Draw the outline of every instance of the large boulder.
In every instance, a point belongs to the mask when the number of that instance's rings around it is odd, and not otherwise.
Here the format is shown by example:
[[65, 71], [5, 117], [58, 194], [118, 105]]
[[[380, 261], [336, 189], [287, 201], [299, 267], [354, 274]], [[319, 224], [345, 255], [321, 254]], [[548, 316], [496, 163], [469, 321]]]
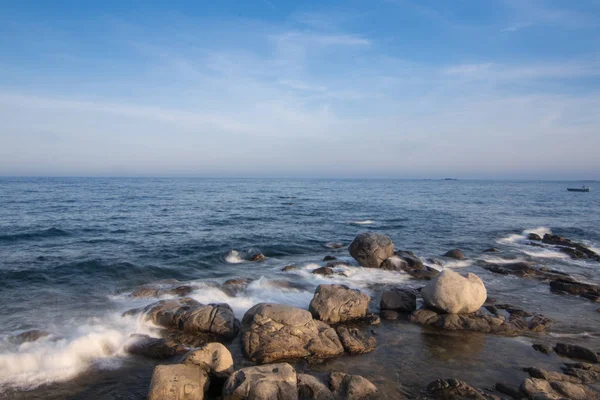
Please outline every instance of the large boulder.
[[227, 348], [223, 344], [214, 342], [206, 345], [188, 355], [184, 363], [198, 365], [206, 371], [212, 376], [219, 378], [228, 378], [233, 372], [233, 359], [231, 354]]
[[144, 313], [148, 319], [156, 324], [166, 328], [179, 330], [191, 334], [207, 333], [228, 339], [234, 338], [237, 334], [239, 330], [239, 322], [235, 318], [231, 307], [226, 303], [204, 305], [191, 298], [164, 300], [151, 304], [144, 309]]
[[392, 289], [394, 290], [387, 291], [383, 293], [380, 303], [380, 310], [389, 310], [399, 312], [412, 312], [416, 310], [416, 294], [414, 290], [410, 289]]
[[310, 375], [304, 374], [297, 374], [298, 382], [298, 388], [299, 400], [334, 400], [333, 394], [325, 384], [315, 377]]
[[351, 375], [339, 372], [332, 372], [329, 377], [329, 384], [331, 389], [334, 393], [335, 397], [339, 399], [350, 400], [365, 400], [373, 398], [377, 393], [377, 389], [375, 385], [364, 377], [357, 375]]
[[421, 293], [424, 301], [427, 306], [433, 308], [452, 314], [468, 313], [472, 313], [478, 310], [485, 303], [487, 296], [487, 291], [482, 281], [476, 274], [469, 273], [466, 278], [451, 270], [445, 270], [434, 278], [422, 289]]
[[173, 365], [160, 365], [155, 368], [152, 378], [148, 398], [150, 400], [203, 400], [209, 385], [209, 381], [207, 373], [203, 369], [196, 365], [175, 364]]
[[306, 358], [318, 360], [334, 357], [343, 353], [344, 349], [335, 330], [325, 323], [314, 319], [309, 311], [285, 305], [265, 303], [260, 303], [248, 310], [243, 318], [243, 334], [242, 338], [243, 350], [250, 360], [261, 363], [268, 363], [282, 359]]
[[265, 400], [269, 399], [278, 400], [298, 400], [297, 375], [295, 369], [290, 365], [286, 363], [263, 365], [240, 369], [232, 374], [227, 381], [223, 389], [223, 400]]
[[367, 232], [357, 235], [349, 247], [349, 251], [352, 257], [358, 261], [361, 266], [371, 268], [379, 268], [383, 261], [392, 256], [394, 252], [394, 245], [391, 239], [384, 235], [371, 232]]
[[459, 249], [452, 249], [444, 254], [445, 257], [453, 258], [456, 259], [461, 260], [465, 259], [464, 253]]
[[367, 294], [356, 289], [351, 289], [344, 285], [332, 284], [330, 285], [319, 285], [309, 306], [309, 310], [316, 319], [332, 324], [363, 318], [366, 316], [370, 298]]

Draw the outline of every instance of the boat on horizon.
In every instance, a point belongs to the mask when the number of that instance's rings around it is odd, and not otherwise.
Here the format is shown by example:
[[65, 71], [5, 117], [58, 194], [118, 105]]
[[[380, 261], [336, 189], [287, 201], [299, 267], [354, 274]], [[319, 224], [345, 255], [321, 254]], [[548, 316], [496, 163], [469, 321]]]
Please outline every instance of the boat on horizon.
[[586, 186], [582, 186], [581, 188], [567, 188], [568, 191], [573, 192], [589, 192], [590, 190], [590, 188]]

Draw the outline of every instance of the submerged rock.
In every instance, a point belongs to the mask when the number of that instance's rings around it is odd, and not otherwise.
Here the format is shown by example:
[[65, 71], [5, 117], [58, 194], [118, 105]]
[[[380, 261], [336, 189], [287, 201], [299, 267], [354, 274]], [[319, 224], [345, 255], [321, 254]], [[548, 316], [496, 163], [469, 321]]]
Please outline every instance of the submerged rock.
[[553, 353], [554, 350], [553, 350], [552, 346], [548, 345], [540, 344], [534, 344], [532, 345], [533, 349], [544, 354], [549, 354]]
[[451, 314], [468, 313], [472, 313], [478, 310], [484, 303], [487, 297], [487, 291], [481, 279], [475, 274], [469, 273], [466, 278], [451, 270], [445, 270], [434, 278], [421, 290], [421, 294], [425, 303], [429, 307], [434, 308]]
[[357, 375], [351, 375], [339, 372], [332, 372], [329, 377], [329, 385], [336, 398], [348, 400], [364, 400], [371, 399], [377, 393], [377, 389], [375, 385], [364, 377]]
[[328, 255], [323, 258], [323, 260], [324, 262], [337, 260], [337, 257], [330, 255]]
[[573, 258], [584, 258], [591, 259], [596, 261], [600, 261], [600, 255], [587, 247], [579, 243], [571, 241], [571, 240], [557, 235], [545, 234], [542, 240], [543, 243], [562, 247], [563, 249], [568, 248], [573, 251], [565, 251]]
[[283, 359], [305, 358], [312, 359], [324, 359], [334, 357], [343, 353], [344, 349], [335, 330], [325, 323], [314, 319], [309, 311], [289, 306], [266, 303], [259, 303], [246, 312], [243, 319], [243, 331], [242, 342], [244, 352], [250, 360], [261, 363], [268, 363]]
[[330, 267], [325, 266], [316, 269], [311, 272], [313, 274], [321, 275], [326, 276], [330, 276], [334, 275], [334, 270]]
[[562, 356], [584, 360], [592, 363], [596, 363], [600, 362], [600, 359], [597, 353], [591, 350], [581, 346], [568, 344], [564, 343], [557, 343], [554, 349], [556, 353]]
[[42, 338], [49, 336], [51, 334], [48, 332], [43, 330], [33, 329], [34, 330], [29, 330], [21, 333], [10, 338], [12, 341], [18, 344], [26, 343], [30, 342], [34, 342]]
[[153, 338], [147, 335], [135, 334], [131, 336], [131, 340], [125, 345], [124, 350], [128, 353], [136, 355], [139, 355], [154, 359], [165, 359], [184, 354], [189, 350], [186, 346], [169, 339], [161, 338]]
[[349, 247], [349, 251], [352, 257], [358, 261], [361, 266], [369, 268], [379, 268], [383, 261], [392, 256], [394, 252], [394, 245], [391, 239], [384, 235], [371, 232], [367, 232], [357, 235]]
[[281, 271], [286, 272], [294, 270], [297, 270], [297, 267], [294, 265], [290, 265], [283, 267]]
[[209, 381], [207, 373], [199, 366], [187, 364], [176, 364], [172, 365], [160, 365], [155, 368], [150, 386], [148, 400], [203, 400], [209, 385]]
[[380, 310], [389, 310], [399, 312], [412, 312], [416, 310], [416, 294], [414, 290], [410, 289], [394, 289], [383, 293], [380, 303]]
[[444, 254], [445, 257], [454, 258], [454, 259], [463, 260], [465, 259], [464, 253], [459, 249], [452, 249]]
[[439, 379], [427, 385], [427, 390], [435, 399], [446, 400], [458, 400], [463, 399], [484, 400], [488, 400], [494, 398], [486, 395], [480, 391], [470, 386], [466, 382], [454, 379]]
[[550, 282], [550, 287], [553, 292], [565, 293], [575, 295], [581, 296], [595, 302], [600, 302], [600, 286], [598, 285], [579, 282], [569, 279], [562, 278]]
[[325, 322], [333, 324], [363, 318], [366, 316], [370, 298], [367, 294], [356, 289], [351, 289], [347, 286], [334, 284], [335, 285], [319, 285], [309, 306], [309, 310], [315, 318]]
[[239, 294], [246, 290], [246, 289], [251, 282], [253, 282], [253, 279], [247, 278], [233, 278], [225, 281], [221, 287], [221, 290], [231, 297], [235, 297]]
[[352, 355], [368, 353], [375, 350], [377, 342], [375, 338], [367, 335], [356, 328], [351, 328], [349, 329], [343, 326], [339, 326], [336, 330], [344, 348], [348, 353]]
[[223, 400], [259, 400], [263, 399], [284, 400], [298, 400], [297, 375], [295, 369], [290, 365], [286, 363], [279, 363], [245, 368], [235, 371], [228, 379], [223, 389]]
[[220, 343], [210, 343], [194, 351], [188, 355], [184, 363], [198, 365], [210, 375], [219, 378], [228, 378], [233, 372], [233, 364], [234, 366], [232, 355], [226, 347]]
[[490, 248], [488, 248], [482, 251], [485, 253], [495, 253], [500, 252], [500, 250], [496, 248], [492, 247]]
[[249, 261], [255, 262], [260, 261], [266, 260], [264, 254], [260, 253], [257, 254], [254, 254], [249, 257]]

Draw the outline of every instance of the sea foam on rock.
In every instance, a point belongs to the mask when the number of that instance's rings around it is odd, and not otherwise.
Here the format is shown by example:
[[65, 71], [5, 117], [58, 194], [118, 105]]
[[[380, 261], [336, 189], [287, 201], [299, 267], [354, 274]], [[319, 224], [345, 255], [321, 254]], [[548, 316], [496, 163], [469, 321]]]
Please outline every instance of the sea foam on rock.
[[366, 232], [357, 235], [349, 247], [349, 251], [352, 257], [359, 262], [361, 266], [369, 268], [379, 268], [383, 261], [392, 256], [394, 252], [394, 245], [391, 239], [387, 236], [372, 232]]
[[484, 303], [487, 297], [487, 291], [482, 281], [477, 275], [470, 273], [465, 277], [451, 270], [445, 270], [434, 278], [422, 289], [421, 293], [426, 306], [452, 314], [472, 313], [478, 310]]
[[294, 307], [285, 305], [266, 303], [261, 303], [254, 306], [246, 312], [242, 320], [243, 328], [242, 342], [244, 352], [250, 360], [261, 363], [268, 363], [283, 359], [305, 358], [314, 359], [324, 359], [334, 357], [343, 353], [344, 349], [335, 330], [325, 323], [314, 319], [309, 311]]
[[344, 285], [333, 284], [331, 285], [319, 285], [310, 304], [309, 309], [314, 318], [332, 324], [363, 318], [366, 316], [370, 298], [367, 294], [357, 289], [352, 289]]

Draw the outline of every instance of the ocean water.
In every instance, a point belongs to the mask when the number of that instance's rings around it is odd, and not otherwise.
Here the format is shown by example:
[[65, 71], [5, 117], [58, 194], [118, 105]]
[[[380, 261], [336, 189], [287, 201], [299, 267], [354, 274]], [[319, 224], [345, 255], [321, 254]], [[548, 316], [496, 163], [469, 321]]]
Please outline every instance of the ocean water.
[[[600, 186], [589, 193], [568, 193], [565, 188], [583, 183], [536, 181], [352, 180], [50, 178], [0, 178], [0, 398], [83, 398], [130, 399], [145, 398], [155, 362], [126, 354], [122, 349], [132, 333], [157, 334], [153, 327], [135, 318], [120, 316], [124, 311], [151, 303], [157, 299], [136, 299], [129, 296], [137, 286], [171, 278], [194, 286], [191, 296], [204, 303], [227, 302], [239, 318], [255, 303], [267, 301], [307, 307], [318, 284], [336, 282], [363, 289], [374, 297], [373, 310], [377, 311], [377, 296], [388, 286], [422, 287], [423, 282], [410, 279], [406, 274], [359, 268], [349, 256], [346, 247], [359, 232], [376, 231], [391, 236], [397, 249], [412, 250], [422, 258], [438, 257], [444, 261], [443, 267], [475, 272], [483, 278], [490, 295], [534, 312], [543, 312], [557, 321], [547, 340], [562, 338], [598, 347], [600, 319], [592, 301], [549, 293], [547, 284], [515, 277], [494, 275], [481, 268], [481, 263], [526, 260], [568, 272], [586, 281], [600, 282], [600, 262], [574, 261], [554, 249], [527, 246], [524, 239], [528, 232], [552, 232], [600, 249]], [[481, 335], [441, 335], [404, 322], [382, 322], [377, 351], [363, 356], [345, 356], [317, 366], [297, 365], [318, 375], [332, 369], [360, 373], [373, 380], [388, 399], [400, 394], [414, 395], [431, 379], [451, 376], [491, 387], [496, 379], [518, 382], [521, 363], [542, 363], [540, 356], [528, 349], [532, 341], [540, 338], [504, 338]], [[310, 274], [328, 253], [351, 263], [350, 267], [339, 267], [348, 275], [329, 278]], [[231, 277], [256, 279], [239, 295], [231, 298], [218, 285]], [[31, 329], [45, 330], [51, 334], [33, 343], [16, 344], [13, 336]], [[460, 262], [439, 257], [451, 248], [461, 248], [468, 258]], [[246, 262], [243, 255], [261, 251], [267, 258], [262, 262]], [[230, 345], [238, 363], [245, 366], [237, 340]], [[299, 270], [283, 273], [280, 268], [295, 263]], [[497, 247], [501, 253], [481, 253], [488, 247]], [[345, 247], [333, 250], [331, 243], [341, 243]]]

